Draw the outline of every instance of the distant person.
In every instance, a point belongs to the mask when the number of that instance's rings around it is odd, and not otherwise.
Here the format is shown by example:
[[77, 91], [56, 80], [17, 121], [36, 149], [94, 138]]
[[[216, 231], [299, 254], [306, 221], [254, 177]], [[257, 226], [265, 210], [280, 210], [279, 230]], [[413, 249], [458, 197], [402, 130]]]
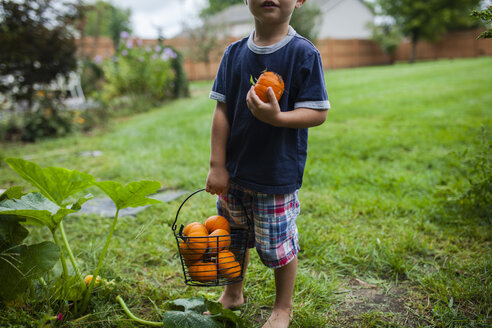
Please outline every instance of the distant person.
[[[217, 101], [212, 121], [210, 167], [206, 182], [206, 189], [209, 193], [218, 195], [217, 205], [218, 213], [228, 219], [232, 228], [247, 229], [246, 210], [254, 225], [249, 247], [255, 247], [262, 262], [268, 267], [274, 269], [276, 292], [274, 307], [270, 317], [263, 327], [288, 327], [293, 314], [292, 297], [295, 283], [299, 246], [296, 219], [300, 211], [298, 191], [301, 187], [307, 152], [308, 128], [320, 125], [326, 120], [329, 104], [320, 54], [313, 44], [297, 33], [289, 24], [293, 11], [303, 5], [306, 0], [244, 0], [254, 18], [255, 29], [249, 36], [227, 46], [209, 97]], [[258, 78], [265, 69], [281, 75], [286, 89], [278, 102], [272, 88], [268, 88], [268, 98], [266, 102], [261, 100], [250, 83], [250, 77]], [[244, 304], [243, 282], [226, 286], [219, 300], [225, 308], [233, 308]], [[246, 267], [250, 256], [248, 250], [245, 262]]]

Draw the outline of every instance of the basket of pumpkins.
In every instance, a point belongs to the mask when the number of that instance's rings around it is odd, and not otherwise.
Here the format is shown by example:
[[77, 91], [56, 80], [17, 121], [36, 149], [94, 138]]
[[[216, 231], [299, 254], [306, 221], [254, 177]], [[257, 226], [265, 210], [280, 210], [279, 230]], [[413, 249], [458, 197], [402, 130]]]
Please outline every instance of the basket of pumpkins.
[[184, 204], [194, 195], [206, 189], [201, 189], [192, 193], [183, 201], [178, 210], [172, 228], [176, 241], [186, 284], [192, 286], [222, 286], [238, 282], [243, 279], [243, 273], [244, 261], [247, 248], [247, 242], [248, 234], [240, 231], [232, 232], [228, 220], [219, 215], [212, 215], [200, 222], [196, 221], [190, 222], [186, 224], [177, 225], [179, 214]]

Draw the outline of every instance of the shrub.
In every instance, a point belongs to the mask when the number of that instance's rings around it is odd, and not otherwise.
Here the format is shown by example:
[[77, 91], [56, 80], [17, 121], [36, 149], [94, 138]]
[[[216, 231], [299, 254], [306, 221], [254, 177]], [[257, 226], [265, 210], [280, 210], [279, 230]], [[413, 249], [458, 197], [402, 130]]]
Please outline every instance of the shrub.
[[103, 60], [99, 57], [96, 57], [94, 61], [89, 60], [85, 60], [82, 62], [81, 77], [81, 83], [85, 96], [91, 98], [97, 96], [97, 93], [101, 91], [103, 87], [104, 79], [104, 73], [102, 69], [99, 64]]
[[26, 114], [24, 117], [24, 124], [22, 132], [22, 140], [33, 142], [41, 138], [48, 137], [58, 137], [67, 135], [73, 131], [72, 123], [73, 121], [73, 112], [65, 111], [55, 108], [41, 108], [31, 114]]
[[144, 46], [140, 40], [133, 40], [124, 35], [117, 53], [113, 58], [105, 60], [102, 64], [105, 82], [101, 93], [100, 98], [109, 108], [120, 113], [126, 114], [133, 112], [146, 111], [150, 107], [158, 105], [166, 100], [189, 95], [187, 78], [182, 65], [183, 59], [181, 54], [171, 47], [158, 45], [152, 46], [148, 45]]
[[33, 103], [32, 112], [24, 112], [12, 109], [3, 113], [3, 119], [0, 123], [0, 140], [11, 141], [21, 141], [34, 142], [40, 139], [48, 137], [58, 137], [65, 136], [73, 132], [78, 131], [86, 132], [97, 126], [103, 125], [107, 120], [109, 115], [106, 108], [98, 105], [83, 109], [77, 110], [73, 110], [67, 109], [62, 100], [62, 96], [56, 92], [40, 90], [36, 93]]
[[103, 99], [107, 102], [111, 102], [114, 98], [123, 97], [128, 97], [131, 99], [136, 99], [145, 98], [147, 102], [155, 104], [168, 99], [174, 98], [184, 93], [183, 88], [185, 84], [179, 56], [171, 47], [152, 46], [133, 46], [133, 41], [127, 38], [122, 44], [117, 54], [110, 60], [106, 60], [103, 64], [103, 69], [106, 82], [103, 89]]

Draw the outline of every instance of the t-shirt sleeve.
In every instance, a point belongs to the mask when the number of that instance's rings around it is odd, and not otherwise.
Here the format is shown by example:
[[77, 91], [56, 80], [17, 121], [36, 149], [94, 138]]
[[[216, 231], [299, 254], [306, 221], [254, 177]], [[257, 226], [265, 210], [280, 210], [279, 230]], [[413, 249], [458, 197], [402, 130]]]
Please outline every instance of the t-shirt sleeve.
[[212, 89], [209, 95], [209, 98], [224, 103], [226, 102], [226, 79], [227, 63], [227, 59], [229, 52], [229, 48], [226, 48], [223, 56], [215, 79], [213, 84]]
[[300, 78], [299, 85], [300, 87], [299, 92], [294, 105], [294, 108], [307, 108], [319, 110], [326, 110], [330, 108], [325, 82], [321, 58], [319, 52], [315, 52], [306, 59], [301, 65], [300, 70], [297, 76]]

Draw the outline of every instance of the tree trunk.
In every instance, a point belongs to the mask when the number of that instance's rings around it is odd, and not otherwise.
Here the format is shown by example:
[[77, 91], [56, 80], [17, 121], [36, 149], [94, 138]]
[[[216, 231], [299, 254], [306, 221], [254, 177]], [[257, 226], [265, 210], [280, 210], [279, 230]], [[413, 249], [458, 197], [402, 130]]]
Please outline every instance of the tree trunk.
[[412, 34], [411, 41], [411, 48], [410, 63], [415, 63], [417, 55], [417, 48], [419, 37], [419, 33], [416, 31], [415, 30]]

